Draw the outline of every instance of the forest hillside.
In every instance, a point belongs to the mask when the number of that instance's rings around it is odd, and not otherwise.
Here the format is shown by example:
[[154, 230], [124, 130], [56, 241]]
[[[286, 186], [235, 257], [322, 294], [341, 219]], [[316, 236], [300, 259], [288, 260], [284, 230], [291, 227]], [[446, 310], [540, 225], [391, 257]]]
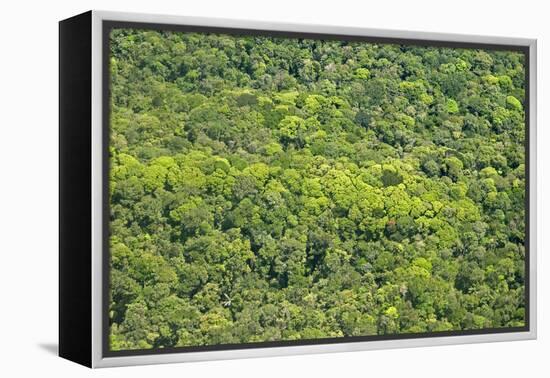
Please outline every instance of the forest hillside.
[[113, 29], [110, 38], [110, 268], [110, 349], [120, 350], [467, 330], [524, 326], [525, 311], [525, 64], [522, 52], [337, 41], [122, 29]]

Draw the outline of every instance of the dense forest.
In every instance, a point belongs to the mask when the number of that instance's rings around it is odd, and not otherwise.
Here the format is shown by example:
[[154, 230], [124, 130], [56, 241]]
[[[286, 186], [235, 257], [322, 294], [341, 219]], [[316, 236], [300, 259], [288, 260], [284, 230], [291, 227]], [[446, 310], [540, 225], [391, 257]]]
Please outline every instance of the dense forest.
[[110, 35], [110, 337], [111, 350], [120, 350], [464, 330], [523, 326], [525, 314], [525, 146], [525, 61], [521, 52], [271, 37], [116, 29]]

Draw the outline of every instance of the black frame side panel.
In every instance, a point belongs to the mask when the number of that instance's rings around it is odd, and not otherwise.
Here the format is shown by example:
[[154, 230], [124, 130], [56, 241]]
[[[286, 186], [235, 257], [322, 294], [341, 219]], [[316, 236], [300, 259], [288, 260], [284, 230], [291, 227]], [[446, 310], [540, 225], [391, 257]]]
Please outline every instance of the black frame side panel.
[[91, 29], [92, 11], [59, 22], [59, 356], [91, 368], [92, 337], [91, 274], [91, 107], [91, 60], [92, 56], [91, 43]]

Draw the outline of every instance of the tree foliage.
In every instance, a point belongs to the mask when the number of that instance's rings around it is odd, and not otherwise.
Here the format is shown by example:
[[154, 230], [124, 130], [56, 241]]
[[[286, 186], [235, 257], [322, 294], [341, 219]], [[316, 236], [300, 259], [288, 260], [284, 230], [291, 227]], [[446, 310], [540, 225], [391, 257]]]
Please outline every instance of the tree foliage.
[[415, 333], [519, 326], [524, 324], [525, 240], [524, 59], [521, 53], [319, 40], [115, 29], [111, 34], [110, 235], [110, 341], [113, 350], [403, 333]]

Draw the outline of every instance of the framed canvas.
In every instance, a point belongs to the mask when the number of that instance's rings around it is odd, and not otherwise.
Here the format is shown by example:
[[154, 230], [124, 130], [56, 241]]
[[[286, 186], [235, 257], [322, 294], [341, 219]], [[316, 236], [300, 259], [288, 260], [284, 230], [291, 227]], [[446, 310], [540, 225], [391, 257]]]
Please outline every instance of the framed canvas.
[[60, 187], [59, 354], [88, 367], [100, 367], [515, 340], [536, 339], [536, 40], [527, 39], [431, 33], [91, 11], [60, 22]]

